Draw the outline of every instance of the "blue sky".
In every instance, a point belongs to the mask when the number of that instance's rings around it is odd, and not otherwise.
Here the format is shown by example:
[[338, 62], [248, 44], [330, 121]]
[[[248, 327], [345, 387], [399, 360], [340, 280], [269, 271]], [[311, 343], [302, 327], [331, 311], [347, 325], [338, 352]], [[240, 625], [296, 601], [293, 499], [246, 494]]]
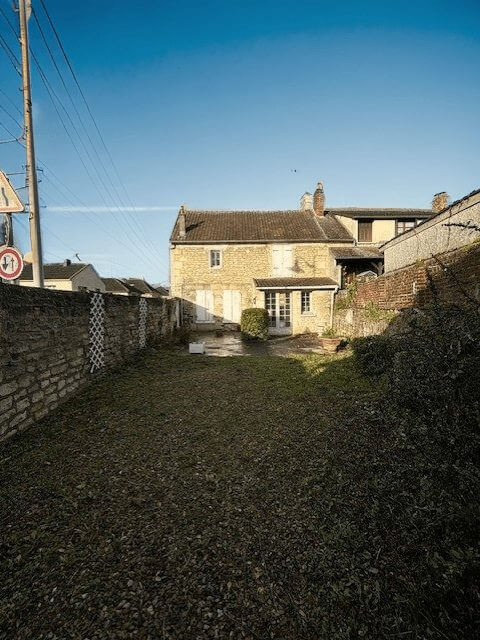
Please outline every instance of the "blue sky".
[[[192, 2], [65, 2], [45, 0], [124, 184], [120, 185], [64, 65], [60, 67], [95, 148], [93, 152], [46, 52], [34, 21], [30, 20], [31, 44], [48, 78], [74, 122], [92, 159], [91, 164], [79, 139], [71, 132], [93, 180], [88, 176], [63, 129], [34, 68], [33, 78], [37, 155], [49, 167], [40, 186], [45, 260], [53, 261], [78, 254], [83, 261], [91, 261], [102, 275], [144, 276], [154, 282], [168, 282], [168, 239], [180, 202], [194, 208], [297, 208], [299, 197], [322, 179], [329, 206], [428, 206], [434, 192], [445, 190], [455, 199], [480, 186], [479, 171], [480, 42], [478, 38], [479, 2], [282, 2], [235, 0]], [[18, 77], [4, 52], [0, 50], [1, 87], [16, 106], [21, 107]], [[0, 168], [12, 173], [23, 170], [24, 152], [18, 144], [0, 145]], [[61, 59], [38, 0], [32, 2], [60, 65]], [[26, 216], [17, 216], [17, 244], [27, 250]], [[16, 42], [0, 15], [0, 33], [16, 51]], [[0, 92], [0, 104], [15, 116], [14, 105]], [[16, 125], [0, 108], [0, 122], [15, 130]], [[2, 7], [14, 22], [9, 0], [0, 0]], [[21, 187], [24, 177], [12, 175], [12, 182]], [[0, 139], [9, 137], [0, 126]], [[137, 211], [117, 209], [122, 204]]]

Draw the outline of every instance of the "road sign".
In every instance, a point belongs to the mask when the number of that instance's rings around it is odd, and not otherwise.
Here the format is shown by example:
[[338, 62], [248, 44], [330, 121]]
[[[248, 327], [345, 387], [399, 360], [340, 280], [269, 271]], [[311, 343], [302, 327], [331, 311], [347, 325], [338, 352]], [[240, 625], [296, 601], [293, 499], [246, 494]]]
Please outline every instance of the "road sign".
[[20, 252], [15, 247], [2, 246], [0, 249], [0, 278], [6, 280], [14, 280], [20, 277], [24, 266], [22, 257]]
[[6, 174], [0, 171], [0, 213], [6, 213], [23, 212], [25, 208], [17, 194], [10, 183]]

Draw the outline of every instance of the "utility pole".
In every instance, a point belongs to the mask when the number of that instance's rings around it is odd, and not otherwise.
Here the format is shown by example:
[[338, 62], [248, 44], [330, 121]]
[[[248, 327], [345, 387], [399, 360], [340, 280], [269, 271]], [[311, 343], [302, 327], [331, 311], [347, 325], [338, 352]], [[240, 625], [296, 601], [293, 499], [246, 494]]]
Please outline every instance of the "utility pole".
[[29, 217], [33, 275], [33, 285], [39, 287], [44, 288], [44, 282], [39, 202], [34, 143], [31, 88], [28, 34], [28, 27], [27, 22], [29, 17], [31, 0], [19, 0], [19, 17], [22, 71], [22, 81], [26, 151], [26, 173], [29, 201]]

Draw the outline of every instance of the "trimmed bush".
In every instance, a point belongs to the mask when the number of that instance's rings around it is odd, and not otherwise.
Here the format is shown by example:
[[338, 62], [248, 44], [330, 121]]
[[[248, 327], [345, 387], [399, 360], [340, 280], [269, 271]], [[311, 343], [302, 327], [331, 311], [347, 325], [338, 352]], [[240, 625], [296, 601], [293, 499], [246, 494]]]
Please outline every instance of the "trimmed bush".
[[266, 310], [261, 308], [249, 308], [242, 311], [241, 318], [241, 326], [242, 338], [245, 340], [266, 340], [268, 337], [269, 316]]

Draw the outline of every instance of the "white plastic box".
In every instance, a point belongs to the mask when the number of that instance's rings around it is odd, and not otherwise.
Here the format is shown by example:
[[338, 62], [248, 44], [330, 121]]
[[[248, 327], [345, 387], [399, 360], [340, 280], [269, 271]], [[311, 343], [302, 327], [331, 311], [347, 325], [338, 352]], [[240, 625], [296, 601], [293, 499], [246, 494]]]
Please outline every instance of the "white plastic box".
[[194, 343], [189, 343], [189, 353], [192, 354], [204, 354], [205, 352], [205, 343], [203, 342], [192, 342]]

